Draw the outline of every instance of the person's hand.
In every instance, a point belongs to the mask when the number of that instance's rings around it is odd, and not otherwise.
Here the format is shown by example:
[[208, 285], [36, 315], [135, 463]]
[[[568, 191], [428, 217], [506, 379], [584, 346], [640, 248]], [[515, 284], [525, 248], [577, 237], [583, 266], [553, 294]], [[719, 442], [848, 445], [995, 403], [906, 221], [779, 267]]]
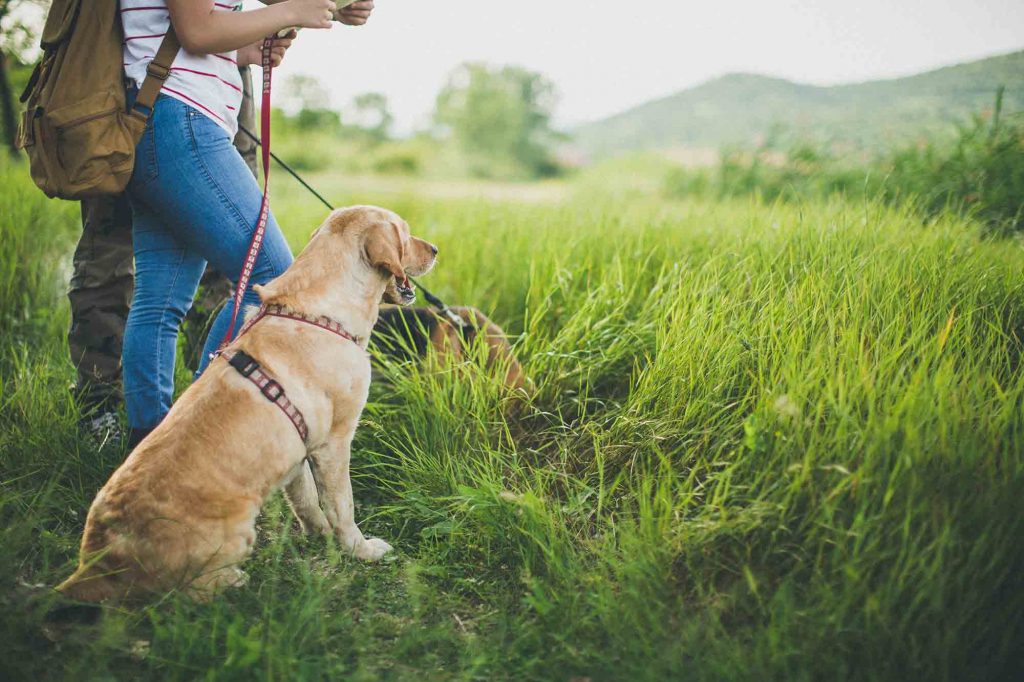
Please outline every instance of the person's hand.
[[331, 0], [287, 0], [293, 19], [290, 23], [297, 27], [326, 29], [331, 27], [337, 5]]
[[[288, 48], [291, 46], [292, 42], [296, 35], [296, 31], [292, 30], [282, 37], [275, 37], [270, 57], [271, 67], [276, 67], [280, 65]], [[262, 55], [263, 41], [259, 41], [239, 50], [237, 56], [238, 64], [243, 66], [248, 65], [254, 65], [258, 66], [262, 64]]]
[[367, 23], [374, 8], [374, 0], [360, 0], [335, 12], [335, 20], [347, 25], [354, 26], [361, 26]]

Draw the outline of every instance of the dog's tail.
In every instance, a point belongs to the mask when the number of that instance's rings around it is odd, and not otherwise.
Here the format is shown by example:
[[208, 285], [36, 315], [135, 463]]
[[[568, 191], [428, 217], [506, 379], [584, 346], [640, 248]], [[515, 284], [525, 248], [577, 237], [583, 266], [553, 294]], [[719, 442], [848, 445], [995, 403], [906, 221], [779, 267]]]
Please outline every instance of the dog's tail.
[[64, 596], [77, 601], [98, 603], [116, 600], [123, 596], [123, 589], [116, 577], [112, 575], [96, 575], [86, 567], [81, 567], [55, 589]]

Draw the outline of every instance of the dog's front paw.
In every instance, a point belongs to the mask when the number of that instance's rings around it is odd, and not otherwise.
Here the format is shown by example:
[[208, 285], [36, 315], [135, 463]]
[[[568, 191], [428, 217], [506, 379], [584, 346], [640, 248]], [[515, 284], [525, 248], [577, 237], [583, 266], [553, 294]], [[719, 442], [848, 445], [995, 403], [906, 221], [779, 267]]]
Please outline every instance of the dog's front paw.
[[393, 550], [392, 546], [384, 540], [377, 538], [370, 538], [357, 545], [354, 552], [356, 557], [365, 561], [377, 561]]

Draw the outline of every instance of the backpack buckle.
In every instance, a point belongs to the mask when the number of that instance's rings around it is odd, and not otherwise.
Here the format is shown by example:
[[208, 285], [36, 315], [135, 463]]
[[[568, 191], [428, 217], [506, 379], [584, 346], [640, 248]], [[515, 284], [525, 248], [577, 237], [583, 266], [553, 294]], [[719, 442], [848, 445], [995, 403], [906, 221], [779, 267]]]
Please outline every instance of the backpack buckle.
[[147, 67], [147, 75], [151, 76], [161, 81], [165, 81], [170, 75], [170, 68], [158, 64], [154, 61], [151, 61]]

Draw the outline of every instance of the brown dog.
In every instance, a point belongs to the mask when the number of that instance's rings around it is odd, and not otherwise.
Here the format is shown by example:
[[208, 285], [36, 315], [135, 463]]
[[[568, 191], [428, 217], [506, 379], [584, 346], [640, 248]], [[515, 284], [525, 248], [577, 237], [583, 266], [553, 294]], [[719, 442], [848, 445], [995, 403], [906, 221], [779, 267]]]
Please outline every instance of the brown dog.
[[[427, 273], [435, 262], [436, 247], [410, 235], [408, 225], [393, 212], [373, 207], [355, 207], [332, 212], [288, 271], [258, 291], [265, 304], [312, 318], [328, 319], [353, 339], [295, 319], [269, 316], [261, 318], [231, 345], [179, 399], [161, 425], [137, 447], [97, 495], [88, 514], [77, 571], [57, 588], [65, 594], [86, 601], [123, 601], [180, 587], [195, 598], [207, 598], [219, 589], [245, 580], [239, 566], [251, 551], [255, 538], [255, 519], [265, 499], [281, 485], [304, 530], [330, 533], [359, 559], [377, 560], [392, 548], [381, 539], [366, 539], [356, 524], [349, 471], [351, 442], [370, 387], [370, 363], [365, 347], [377, 318], [380, 302], [409, 303], [414, 297], [406, 278]], [[225, 358], [241, 354], [257, 360], [261, 371], [278, 382], [305, 422], [306, 437], [279, 405]]]
[[528, 382], [503, 330], [476, 308], [454, 306], [449, 308], [462, 322], [459, 324], [431, 308], [384, 306], [380, 311], [374, 331], [373, 345], [393, 359], [418, 361], [427, 355], [428, 348], [433, 348], [439, 360], [457, 362], [465, 358], [470, 345], [480, 340], [487, 345], [486, 370], [500, 372], [504, 386], [510, 390], [524, 392], [527, 388]]

